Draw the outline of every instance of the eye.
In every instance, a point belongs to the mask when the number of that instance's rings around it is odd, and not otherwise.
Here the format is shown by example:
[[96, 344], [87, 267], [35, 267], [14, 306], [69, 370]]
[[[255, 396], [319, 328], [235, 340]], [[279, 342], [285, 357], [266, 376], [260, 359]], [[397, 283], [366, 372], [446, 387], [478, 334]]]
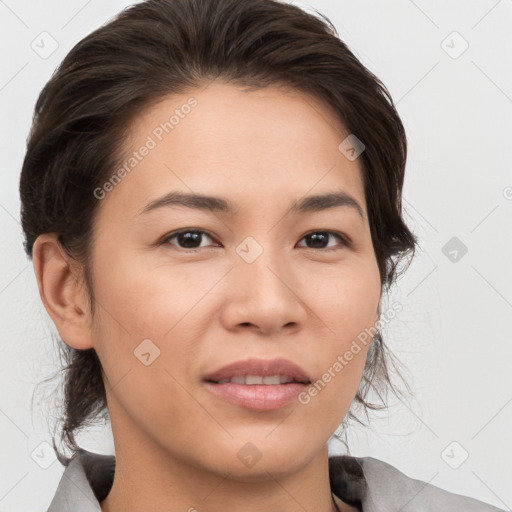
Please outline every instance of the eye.
[[[161, 244], [176, 245], [182, 249], [187, 249], [192, 251], [209, 246], [203, 244], [205, 237], [212, 241], [216, 240], [204, 230], [190, 229], [183, 229], [177, 232], [171, 233], [162, 239]], [[350, 246], [350, 241], [343, 235], [339, 233], [331, 231], [314, 231], [305, 235], [301, 240], [305, 240], [307, 244], [305, 248], [314, 249], [321, 249], [334, 250], [338, 248]], [[329, 237], [337, 239], [339, 243], [330, 244]], [[216, 243], [217, 246], [221, 245]]]
[[189, 249], [193, 250], [205, 246], [201, 244], [205, 236], [211, 240], [214, 239], [204, 231], [191, 229], [186, 229], [178, 232], [172, 233], [165, 237], [160, 243], [165, 244], [176, 245], [170, 241], [176, 239], [179, 247], [183, 249]]
[[311, 245], [306, 248], [317, 249], [323, 249], [327, 248], [329, 250], [335, 249], [340, 247], [340, 245], [329, 245], [329, 236], [337, 238], [341, 243], [342, 247], [346, 246], [350, 246], [349, 240], [344, 236], [342, 234], [330, 231], [314, 231], [305, 235], [301, 240], [310, 241]]

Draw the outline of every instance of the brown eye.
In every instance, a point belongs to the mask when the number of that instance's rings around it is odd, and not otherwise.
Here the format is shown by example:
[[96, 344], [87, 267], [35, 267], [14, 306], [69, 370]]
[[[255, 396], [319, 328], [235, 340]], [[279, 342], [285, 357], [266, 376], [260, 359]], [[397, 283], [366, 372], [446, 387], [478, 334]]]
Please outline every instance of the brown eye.
[[[334, 249], [338, 247], [344, 247], [349, 245], [347, 239], [340, 234], [330, 231], [315, 231], [308, 234], [304, 236], [302, 240], [306, 240], [308, 244], [307, 247], [313, 249]], [[331, 240], [335, 238], [342, 244], [330, 244], [330, 236]]]
[[[201, 244], [204, 240], [205, 237], [213, 241], [213, 238], [204, 231], [187, 229], [188, 230], [182, 230], [178, 232], [172, 233], [164, 238], [162, 241], [162, 244], [176, 245], [180, 248], [185, 249], [197, 249], [206, 246]], [[173, 243], [170, 241], [175, 239], [177, 243]]]

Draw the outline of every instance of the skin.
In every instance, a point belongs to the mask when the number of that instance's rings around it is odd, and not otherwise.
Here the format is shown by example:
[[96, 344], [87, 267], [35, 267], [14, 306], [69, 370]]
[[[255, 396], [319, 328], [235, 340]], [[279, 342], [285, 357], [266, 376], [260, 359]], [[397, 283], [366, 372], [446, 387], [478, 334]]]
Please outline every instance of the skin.
[[[368, 347], [362, 349], [306, 406], [296, 401], [278, 410], [261, 412], [235, 406], [209, 393], [201, 382], [205, 375], [229, 363], [250, 357], [268, 358], [285, 357], [302, 367], [317, 380], [348, 349], [359, 333], [377, 323], [381, 285], [368, 223], [360, 160], [349, 161], [337, 148], [348, 133], [329, 106], [313, 96], [292, 89], [272, 87], [250, 92], [216, 80], [203, 88], [168, 97], [137, 118], [125, 148], [130, 152], [141, 147], [155, 128], [193, 95], [199, 104], [100, 201], [96, 227], [96, 239], [91, 258], [96, 305], [94, 318], [90, 314], [81, 266], [67, 257], [52, 234], [41, 235], [34, 246], [34, 265], [41, 297], [63, 340], [76, 349], [95, 348], [102, 363], [116, 451], [116, 474], [111, 492], [101, 504], [103, 512], [168, 511], [192, 510], [212, 512], [278, 510], [285, 512], [334, 510], [329, 486], [327, 442], [348, 411], [361, 380]], [[170, 190], [222, 196], [236, 204], [236, 213], [211, 212], [179, 206], [163, 207], [139, 216], [140, 209]], [[290, 203], [305, 196], [341, 190], [353, 197], [362, 208], [363, 218], [354, 208], [339, 206], [315, 212], [290, 213]], [[205, 231], [192, 252], [175, 237], [159, 244], [165, 236], [185, 227]], [[235, 250], [250, 235], [264, 250], [250, 265]], [[160, 356], [147, 366], [133, 353], [145, 338], [159, 348]], [[250, 441], [262, 456], [251, 468], [242, 463], [236, 453]], [[310, 232], [339, 231], [352, 241], [349, 247], [331, 233], [321, 247], [304, 236]], [[357, 510], [336, 499], [341, 511]]]

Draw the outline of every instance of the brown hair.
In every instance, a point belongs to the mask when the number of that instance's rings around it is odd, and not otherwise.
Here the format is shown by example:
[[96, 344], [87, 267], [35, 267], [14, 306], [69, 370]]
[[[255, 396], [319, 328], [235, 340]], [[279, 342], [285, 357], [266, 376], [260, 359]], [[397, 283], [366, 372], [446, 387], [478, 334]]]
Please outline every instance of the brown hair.
[[[338, 37], [336, 30], [326, 17], [307, 13], [293, 5], [274, 0], [149, 0], [130, 7], [75, 45], [42, 90], [36, 104], [20, 179], [21, 213], [26, 252], [31, 259], [34, 240], [43, 233], [57, 233], [59, 242], [69, 255], [82, 264], [92, 311], [94, 315], [94, 292], [88, 259], [94, 239], [94, 221], [99, 201], [92, 192], [108, 180], [119, 163], [130, 124], [143, 111], [169, 94], [180, 93], [219, 78], [239, 86], [261, 88], [273, 85], [288, 85], [324, 100], [330, 105], [347, 129], [365, 144], [365, 151], [360, 155], [371, 234], [383, 288], [392, 284], [398, 276], [398, 265], [408, 252], [413, 256], [417, 240], [403, 221], [401, 200], [407, 148], [404, 129], [387, 89], [353, 54]], [[65, 365], [58, 373], [64, 372], [64, 411], [62, 432], [66, 445], [75, 455], [79, 448], [73, 435], [97, 418], [100, 413], [108, 414], [101, 364], [94, 349], [78, 350], [71, 348], [59, 339], [58, 343]], [[378, 330], [370, 346], [363, 377], [354, 403], [373, 409], [383, 408], [367, 401], [369, 391], [395, 390], [386, 365], [393, 360]], [[58, 451], [53, 437], [55, 452], [63, 464], [68, 462]], [[358, 419], [349, 410], [347, 418]]]

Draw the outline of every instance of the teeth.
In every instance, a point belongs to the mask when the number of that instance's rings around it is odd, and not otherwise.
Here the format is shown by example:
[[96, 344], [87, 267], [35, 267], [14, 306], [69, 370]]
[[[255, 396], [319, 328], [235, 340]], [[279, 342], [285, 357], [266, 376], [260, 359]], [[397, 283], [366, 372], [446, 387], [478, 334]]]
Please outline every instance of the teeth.
[[245, 377], [243, 376], [238, 376], [230, 379], [231, 384], [232, 383], [241, 384], [245, 384], [246, 382]]
[[244, 376], [238, 376], [230, 378], [225, 379], [218, 381], [219, 384], [230, 383], [249, 385], [276, 385], [288, 383], [293, 381], [293, 379], [285, 376], [276, 375], [263, 377], [254, 375], [248, 375]]
[[281, 384], [281, 380], [279, 376], [275, 375], [277, 376], [267, 376], [263, 378], [263, 384], [270, 385], [274, 385]]

